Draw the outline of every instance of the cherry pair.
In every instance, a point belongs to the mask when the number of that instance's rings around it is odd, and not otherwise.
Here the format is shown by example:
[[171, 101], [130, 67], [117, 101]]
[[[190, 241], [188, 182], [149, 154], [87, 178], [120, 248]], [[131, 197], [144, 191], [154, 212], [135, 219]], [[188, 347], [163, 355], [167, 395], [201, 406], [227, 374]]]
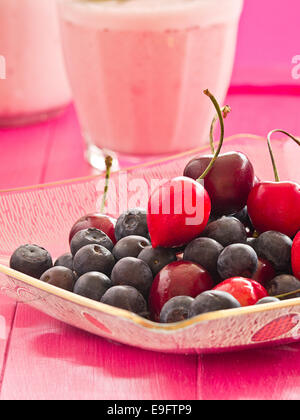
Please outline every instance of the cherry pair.
[[[276, 182], [260, 182], [255, 175], [253, 167], [247, 156], [241, 153], [233, 152], [220, 155], [224, 137], [224, 116], [230, 111], [227, 106], [222, 111], [217, 101], [209, 91], [203, 92], [211, 99], [217, 111], [221, 127], [220, 141], [217, 151], [214, 151], [212, 135], [213, 125], [211, 132], [211, 146], [215, 156], [204, 156], [194, 159], [186, 166], [183, 177], [175, 178], [154, 191], [149, 201], [148, 212], [148, 224], [151, 238], [154, 247], [160, 246], [169, 247], [184, 245], [201, 234], [206, 225], [211, 213], [214, 218], [223, 215], [231, 215], [239, 212], [247, 205], [249, 214], [253, 227], [260, 233], [272, 230], [277, 231], [292, 237], [300, 230], [300, 184], [290, 181], [280, 182], [271, 145], [271, 136], [277, 132], [283, 133], [300, 145], [300, 141], [288, 133], [282, 130], [274, 130], [268, 134], [268, 146], [274, 170]], [[192, 202], [196, 205], [193, 213], [186, 212], [186, 203], [188, 195], [183, 192], [190, 188], [192, 192]], [[179, 202], [183, 203], [180, 211], [176, 211]], [[171, 205], [168, 212], [164, 212], [167, 204]], [[202, 213], [196, 219], [196, 209]], [[192, 220], [198, 220], [197, 223], [186, 223]], [[204, 188], [199, 184], [204, 180]]]
[[[235, 152], [220, 155], [224, 137], [224, 116], [229, 110], [228, 106], [222, 110], [213, 95], [207, 89], [204, 93], [210, 98], [216, 109], [221, 128], [220, 140], [219, 145], [213, 156], [204, 156], [190, 162], [184, 172], [184, 176], [173, 179], [156, 189], [150, 197], [148, 208], [148, 225], [153, 246], [172, 247], [184, 245], [200, 235], [206, 226], [212, 211], [213, 216], [228, 215], [241, 211], [245, 207], [249, 194], [255, 183], [254, 169], [250, 161], [244, 154]], [[212, 148], [214, 152], [212, 140]], [[190, 195], [187, 191], [191, 191]]]

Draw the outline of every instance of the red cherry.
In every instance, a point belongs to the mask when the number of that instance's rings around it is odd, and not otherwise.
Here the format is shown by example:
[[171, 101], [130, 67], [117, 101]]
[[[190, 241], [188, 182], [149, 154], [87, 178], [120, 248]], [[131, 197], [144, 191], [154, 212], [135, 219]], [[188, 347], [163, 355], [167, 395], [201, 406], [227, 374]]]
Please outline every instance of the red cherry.
[[295, 237], [293, 242], [292, 251], [292, 267], [294, 275], [300, 280], [300, 230]]
[[155, 321], [159, 321], [162, 308], [167, 301], [176, 296], [190, 296], [194, 298], [203, 292], [209, 290], [213, 287], [213, 281], [209, 273], [204, 268], [197, 264], [187, 261], [178, 261], [170, 264], [163, 268], [159, 274], [155, 278], [150, 292], [149, 303], [150, 310], [152, 317]]
[[258, 261], [258, 267], [252, 279], [259, 283], [264, 287], [267, 288], [269, 282], [276, 276], [276, 272], [272, 265], [269, 261], [259, 258]]
[[267, 292], [263, 286], [257, 282], [251, 279], [247, 279], [242, 277], [234, 277], [226, 280], [215, 287], [214, 290], [224, 291], [230, 294], [236, 298], [242, 306], [250, 306], [255, 304], [261, 299], [268, 296]]
[[73, 237], [78, 231], [90, 228], [95, 228], [100, 230], [107, 234], [113, 242], [114, 244], [116, 243], [115, 232], [116, 219], [113, 218], [104, 214], [98, 213], [91, 213], [93, 214], [88, 214], [79, 219], [73, 226], [70, 232], [69, 238], [70, 244]]
[[[212, 203], [212, 213], [217, 216], [222, 215], [229, 215], [240, 212], [246, 205], [249, 194], [255, 182], [255, 178], [253, 166], [247, 157], [242, 153], [234, 152], [230, 152], [225, 154], [220, 155], [215, 162], [213, 167], [204, 180], [204, 186], [210, 196]], [[198, 179], [208, 166], [213, 156], [210, 155], [197, 158], [188, 163], [184, 171], [184, 175], [193, 179]]]
[[300, 141], [290, 134], [282, 130], [273, 130], [268, 135], [268, 146], [272, 162], [276, 182], [259, 182], [252, 190], [249, 196], [247, 205], [250, 218], [255, 229], [262, 233], [270, 230], [277, 231], [292, 237], [297, 233], [300, 227], [300, 184], [291, 181], [283, 182], [280, 181], [271, 144], [271, 136], [275, 133], [279, 132], [284, 134], [300, 145]]
[[288, 236], [293, 237], [299, 229], [300, 225], [300, 185], [294, 182], [261, 182], [253, 188], [249, 196], [247, 205], [250, 218], [255, 229], [262, 233], [268, 231], [272, 230], [280, 232]]
[[158, 187], [152, 194], [149, 200], [147, 220], [151, 239], [153, 247], [178, 247], [186, 244], [201, 234], [206, 226], [210, 216], [211, 206], [211, 202], [208, 194], [201, 184], [195, 181], [185, 177], [178, 177], [167, 182], [163, 185]]

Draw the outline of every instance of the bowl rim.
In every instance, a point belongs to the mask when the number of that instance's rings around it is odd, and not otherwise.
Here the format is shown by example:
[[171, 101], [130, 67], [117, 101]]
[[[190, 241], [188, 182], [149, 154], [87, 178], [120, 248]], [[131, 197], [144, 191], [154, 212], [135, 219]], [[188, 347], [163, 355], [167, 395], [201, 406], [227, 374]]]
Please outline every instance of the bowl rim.
[[[0, 263], [0, 273], [18, 280], [28, 285], [65, 300], [81, 306], [85, 309], [100, 311], [108, 315], [119, 317], [125, 320], [130, 321], [141, 327], [162, 332], [172, 332], [177, 331], [200, 324], [204, 322], [257, 313], [279, 309], [289, 308], [300, 304], [300, 298], [296, 298], [278, 302], [274, 302], [261, 305], [237, 308], [208, 313], [183, 321], [177, 323], [167, 324], [158, 323], [144, 318], [129, 311], [113, 307], [75, 294], [75, 293], [64, 290], [14, 270]], [[39, 189], [44, 189], [77, 183], [90, 181], [95, 179], [105, 177], [104, 172], [99, 174], [53, 182], [9, 189], [4, 189], [0, 190], [0, 195], [7, 193], [15, 193]], [[209, 145], [201, 147], [163, 158], [118, 170], [113, 173], [119, 173], [133, 171], [141, 168], [148, 167], [202, 152], [209, 149]], [[253, 134], [245, 133], [240, 133], [228, 137], [223, 141], [226, 143], [241, 138], [245, 138], [260, 141], [266, 141], [265, 137]]]
[[[203, 314], [187, 320], [176, 323], [168, 324], [157, 323], [142, 317], [134, 313], [83, 297], [72, 292], [64, 290], [19, 272], [0, 264], [0, 273], [20, 281], [28, 285], [72, 303], [80, 306], [85, 310], [92, 310], [104, 313], [111, 316], [122, 318], [123, 320], [130, 321], [139, 326], [151, 330], [155, 330], [161, 332], [171, 332], [180, 331], [188, 327], [199, 325], [205, 322], [258, 313], [274, 310], [289, 308], [300, 304], [300, 298], [296, 298], [283, 301], [269, 303], [262, 305], [257, 305], [224, 310]], [[32, 301], [22, 302], [26, 304], [35, 301], [35, 298]]]

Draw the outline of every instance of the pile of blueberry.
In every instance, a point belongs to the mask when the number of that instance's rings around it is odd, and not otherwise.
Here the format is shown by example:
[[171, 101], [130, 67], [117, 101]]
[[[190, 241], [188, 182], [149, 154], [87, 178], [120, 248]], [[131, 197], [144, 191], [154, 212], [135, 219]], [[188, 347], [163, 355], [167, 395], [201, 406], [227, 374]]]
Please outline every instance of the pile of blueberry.
[[251, 236], [253, 229], [246, 214], [247, 209], [233, 216], [224, 216], [209, 223], [201, 236], [196, 238], [182, 248], [152, 248], [147, 223], [147, 212], [142, 209], [132, 209], [121, 215], [118, 220], [102, 214], [91, 214], [80, 219], [73, 227], [70, 236], [70, 252], [58, 258], [54, 264], [50, 255], [45, 249], [35, 245], [20, 246], [11, 257], [10, 266], [14, 269], [53, 285], [91, 299], [136, 313], [152, 320], [165, 323], [176, 322], [208, 312], [277, 301], [275, 296], [298, 290], [299, 292], [291, 297], [300, 296], [300, 281], [292, 275], [291, 256], [293, 241], [287, 235], [274, 231], [268, 231], [255, 238]]
[[[214, 97], [207, 91], [216, 108], [221, 124], [221, 141], [216, 153], [212, 144], [212, 155], [201, 156], [188, 163], [181, 177], [175, 178], [160, 186], [152, 193], [147, 210], [137, 208], [126, 211], [116, 220], [102, 213], [88, 214], [75, 223], [70, 232], [70, 252], [62, 256], [53, 264], [51, 256], [46, 250], [35, 245], [23, 245], [15, 251], [10, 260], [11, 268], [56, 286], [102, 303], [130, 311], [157, 322], [168, 323], [177, 322], [209, 312], [274, 302], [284, 299], [300, 297], [300, 184], [291, 181], [280, 182], [270, 142], [271, 135], [278, 131], [290, 137], [300, 146], [300, 140], [281, 130], [275, 130], [268, 135], [268, 143], [277, 182], [261, 181], [255, 176], [253, 167], [247, 156], [239, 152], [220, 153], [224, 135], [224, 124], [222, 112]], [[176, 203], [186, 197], [183, 192], [187, 187], [193, 203], [200, 203], [191, 213], [182, 202], [182, 213], [175, 211]], [[173, 204], [167, 213], [163, 211], [168, 202]], [[197, 216], [198, 223], [187, 222]]]

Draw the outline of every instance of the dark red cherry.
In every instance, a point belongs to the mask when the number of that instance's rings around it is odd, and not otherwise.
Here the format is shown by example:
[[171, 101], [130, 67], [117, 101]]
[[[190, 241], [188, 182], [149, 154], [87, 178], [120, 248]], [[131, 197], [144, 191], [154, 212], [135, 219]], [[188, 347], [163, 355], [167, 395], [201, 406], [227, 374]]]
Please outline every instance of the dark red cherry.
[[73, 226], [70, 232], [69, 239], [70, 244], [74, 235], [79, 231], [91, 228], [95, 228], [103, 232], [111, 239], [114, 244], [116, 243], [115, 232], [116, 219], [104, 214], [98, 213], [92, 213], [84, 216], [77, 221]]
[[293, 272], [296, 278], [298, 278], [300, 281], [300, 230], [296, 236], [295, 236], [292, 247], [292, 266]]
[[178, 261], [170, 264], [163, 268], [159, 274], [155, 278], [150, 292], [149, 303], [152, 319], [159, 322], [161, 310], [167, 301], [176, 296], [189, 296], [194, 298], [203, 292], [211, 289], [214, 284], [212, 278], [208, 272], [199, 265], [188, 261]]
[[197, 237], [202, 233], [206, 226], [210, 216], [211, 206], [211, 202], [208, 194], [201, 184], [189, 178], [183, 177], [179, 177], [171, 180], [160, 186], [154, 191], [149, 199], [147, 221], [153, 248], [162, 247], [168, 248], [181, 246], [186, 244]]
[[[255, 176], [253, 167], [247, 156], [242, 153], [236, 152], [229, 152], [219, 156], [210, 172], [206, 176], [204, 180], [204, 186], [210, 196], [212, 203], [212, 214], [220, 216], [225, 215], [231, 215], [240, 211], [246, 206], [249, 194], [255, 182]], [[194, 179], [198, 179], [208, 166], [213, 156], [208, 155], [201, 156], [189, 162], [184, 171], [184, 176]]]
[[258, 265], [257, 269], [255, 273], [252, 277], [252, 279], [256, 281], [266, 288], [271, 280], [276, 276], [276, 272], [271, 263], [268, 261], [264, 259], [259, 258], [258, 261]]
[[229, 293], [237, 299], [241, 306], [249, 306], [254, 305], [261, 299], [269, 295], [263, 286], [257, 282], [251, 279], [247, 279], [242, 277], [235, 277], [226, 280], [215, 287], [214, 290], [217, 290]]

